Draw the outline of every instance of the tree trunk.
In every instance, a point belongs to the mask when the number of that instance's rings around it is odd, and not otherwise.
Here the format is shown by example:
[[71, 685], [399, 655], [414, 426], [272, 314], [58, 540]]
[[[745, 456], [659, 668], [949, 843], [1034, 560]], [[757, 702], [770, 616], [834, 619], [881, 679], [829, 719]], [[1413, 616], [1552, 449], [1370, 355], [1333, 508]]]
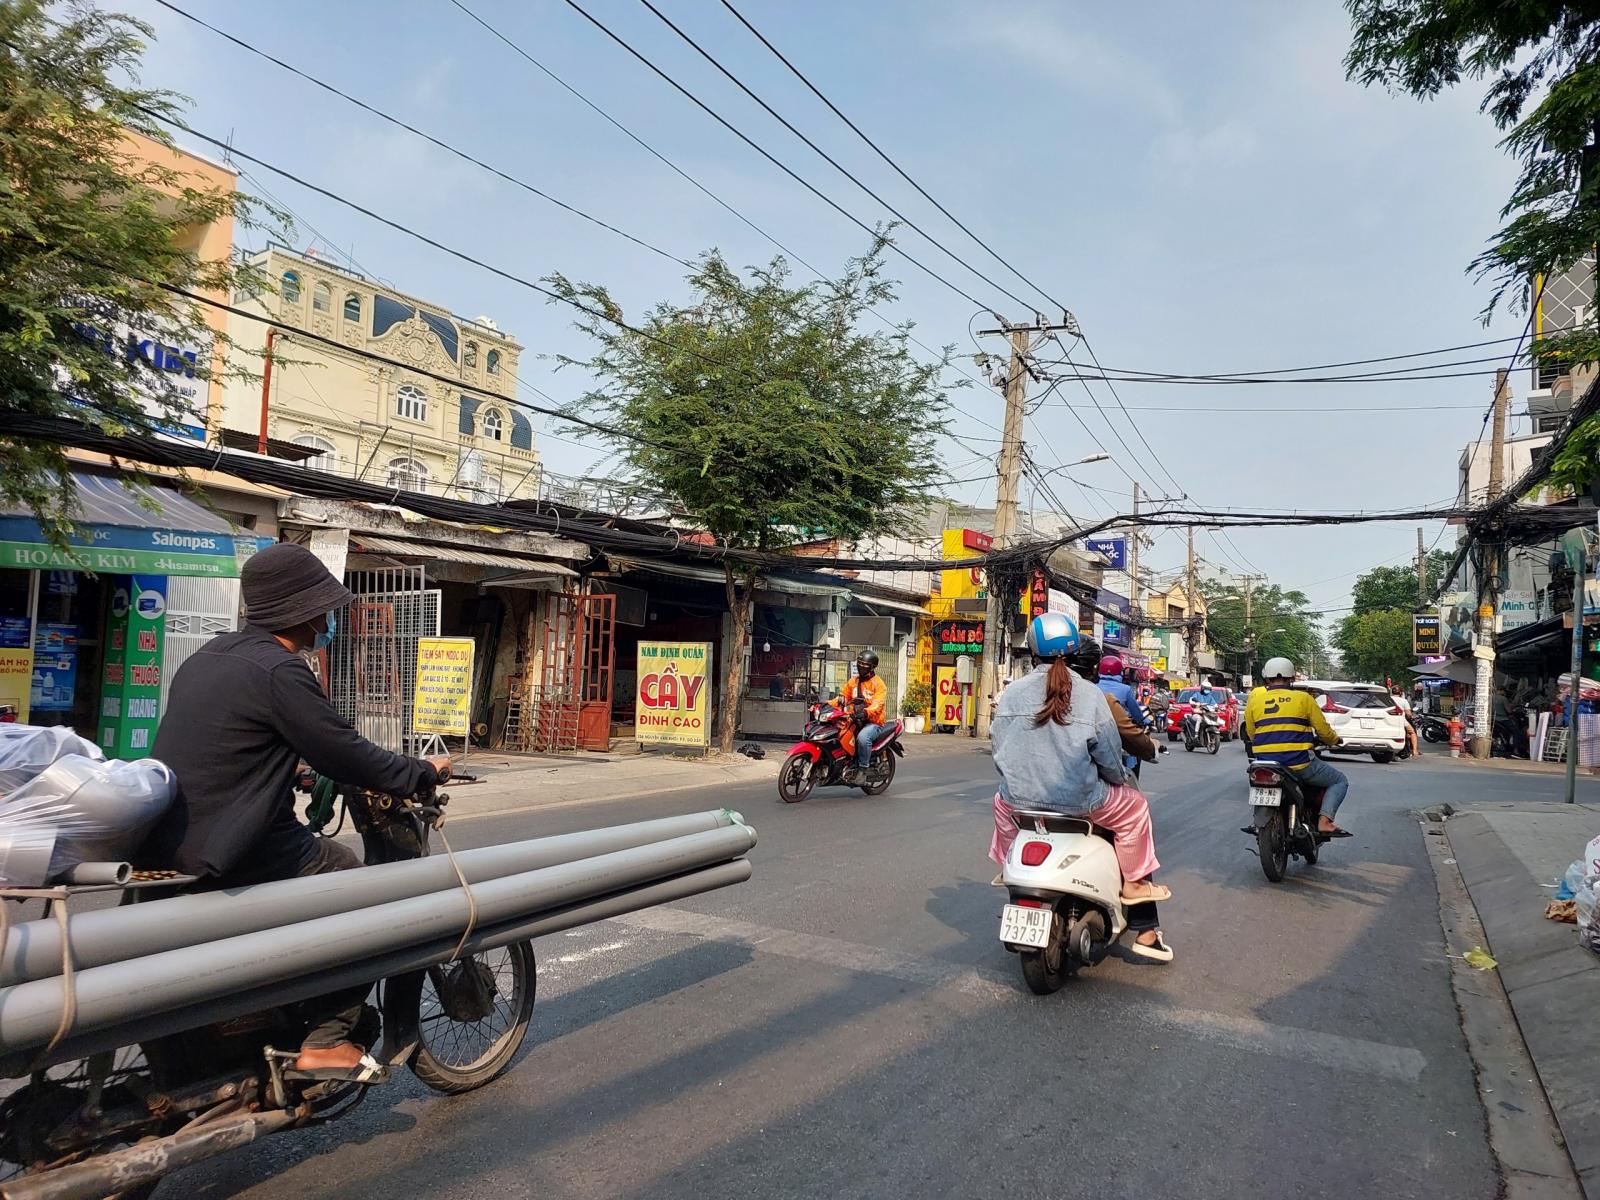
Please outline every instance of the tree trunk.
[[725, 670], [723, 694], [718, 723], [718, 749], [724, 753], [733, 753], [735, 743], [740, 702], [745, 682], [745, 651], [749, 641], [749, 627], [754, 577], [752, 572], [744, 577], [742, 590], [737, 584], [733, 564], [725, 562], [725, 584], [730, 615], [734, 626], [733, 646]]

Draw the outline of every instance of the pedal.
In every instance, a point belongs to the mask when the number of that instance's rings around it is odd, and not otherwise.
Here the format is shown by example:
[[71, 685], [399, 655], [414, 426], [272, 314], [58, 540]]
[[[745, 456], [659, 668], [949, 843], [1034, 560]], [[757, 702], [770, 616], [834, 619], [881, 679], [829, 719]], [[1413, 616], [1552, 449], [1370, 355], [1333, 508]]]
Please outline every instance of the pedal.
[[268, 1095], [274, 1105], [280, 1108], [289, 1108], [286, 1082], [283, 1075], [283, 1069], [286, 1064], [291, 1066], [298, 1058], [298, 1051], [289, 1052], [277, 1051], [271, 1045], [263, 1046], [263, 1054], [268, 1071]]

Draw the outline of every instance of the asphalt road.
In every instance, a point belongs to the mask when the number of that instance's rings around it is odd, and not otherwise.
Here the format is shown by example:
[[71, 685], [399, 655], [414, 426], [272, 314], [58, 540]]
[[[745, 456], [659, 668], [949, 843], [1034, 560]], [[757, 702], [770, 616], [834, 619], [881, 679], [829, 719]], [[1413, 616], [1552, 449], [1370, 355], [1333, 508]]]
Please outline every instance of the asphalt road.
[[1349, 764], [1354, 788], [1340, 819], [1356, 833], [1278, 886], [1266, 882], [1244, 834], [1242, 749], [1230, 743], [1215, 757], [1178, 751], [1145, 771], [1165, 881], [1176, 896], [1162, 911], [1178, 960], [1167, 968], [1110, 959], [1047, 999], [1026, 992], [1017, 962], [994, 938], [1002, 893], [987, 882], [993, 763], [976, 748], [909, 757], [891, 792], [876, 800], [834, 788], [791, 808], [767, 784], [460, 821], [451, 842], [464, 846], [728, 804], [741, 809], [761, 834], [748, 884], [542, 941], [533, 1037], [517, 1065], [497, 1083], [460, 1099], [434, 1097], [405, 1075], [339, 1125], [278, 1138], [168, 1180], [160, 1196], [391, 1200], [395, 1197], [573, 1198], [1174, 1196], [1437, 1197], [1470, 1200], [1495, 1196], [1497, 1179], [1449, 987], [1435, 889], [1415, 811], [1430, 803], [1554, 789], [1560, 782], [1445, 763]]

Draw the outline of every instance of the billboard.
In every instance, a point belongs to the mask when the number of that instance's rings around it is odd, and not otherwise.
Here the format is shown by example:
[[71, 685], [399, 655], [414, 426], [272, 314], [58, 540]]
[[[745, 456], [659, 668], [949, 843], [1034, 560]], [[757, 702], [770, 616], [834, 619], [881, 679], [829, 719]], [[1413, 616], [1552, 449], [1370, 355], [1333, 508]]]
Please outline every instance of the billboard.
[[638, 679], [636, 697], [636, 739], [641, 743], [703, 747], [709, 746], [712, 651], [711, 643], [640, 642], [638, 649]]
[[418, 638], [412, 726], [413, 732], [466, 737], [469, 732], [475, 641], [471, 638]]

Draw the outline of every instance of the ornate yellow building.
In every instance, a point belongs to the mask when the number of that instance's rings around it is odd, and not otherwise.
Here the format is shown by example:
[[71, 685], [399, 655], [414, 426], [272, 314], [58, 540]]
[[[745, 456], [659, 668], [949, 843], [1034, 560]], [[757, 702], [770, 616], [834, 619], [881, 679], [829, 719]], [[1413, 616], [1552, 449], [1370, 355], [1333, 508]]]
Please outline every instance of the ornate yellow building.
[[[492, 502], [538, 494], [540, 461], [528, 412], [515, 404], [520, 345], [486, 318], [467, 320], [327, 261], [273, 245], [249, 259], [275, 283], [276, 293], [235, 296], [234, 305], [266, 315], [293, 329], [272, 329], [272, 370], [264, 383], [228, 382], [223, 421], [228, 430], [258, 434], [264, 419], [267, 436], [318, 451], [305, 465], [397, 488]], [[228, 331], [236, 345], [259, 354], [266, 350], [269, 326], [234, 315]], [[300, 329], [337, 342], [351, 352], [297, 335]], [[400, 366], [363, 357], [359, 351], [382, 355]]]

